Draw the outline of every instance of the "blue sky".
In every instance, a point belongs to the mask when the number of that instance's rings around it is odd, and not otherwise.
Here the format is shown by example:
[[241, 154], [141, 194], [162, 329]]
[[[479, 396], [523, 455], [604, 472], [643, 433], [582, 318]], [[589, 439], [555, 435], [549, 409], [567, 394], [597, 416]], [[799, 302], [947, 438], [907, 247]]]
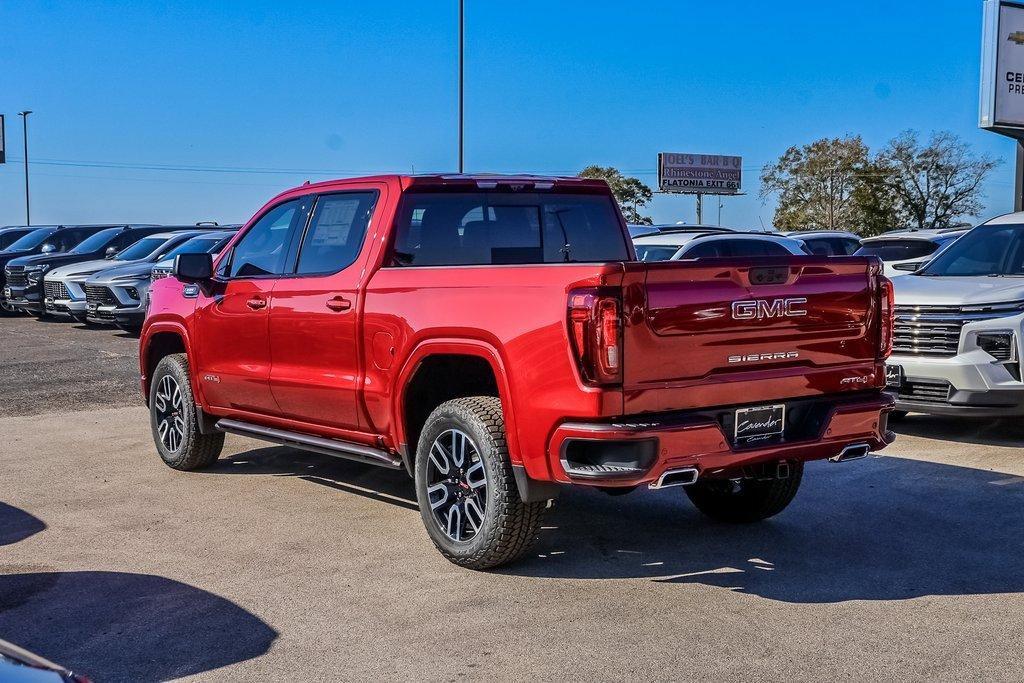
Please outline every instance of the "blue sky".
[[[32, 164], [33, 222], [246, 220], [270, 195], [306, 180], [377, 172], [450, 171], [456, 167], [456, 0], [368, 2], [74, 2], [0, 1], [0, 113], [6, 113], [9, 164], [0, 167], [0, 224], [23, 222], [20, 109], [35, 110], [30, 119], [30, 158], [44, 163]], [[1013, 142], [976, 129], [982, 0], [921, 0], [669, 2], [467, 0], [467, 171], [574, 173], [588, 164], [614, 165], [654, 185], [658, 151], [743, 155], [747, 196], [725, 199], [723, 224], [745, 227], [770, 225], [774, 205], [758, 198], [757, 170], [791, 145], [856, 132], [875, 148], [905, 129], [954, 131], [976, 147], [1005, 161], [988, 186], [986, 215], [1012, 209]], [[693, 220], [693, 198], [660, 196], [650, 208], [657, 221]], [[707, 217], [717, 219], [716, 201], [709, 199]]]

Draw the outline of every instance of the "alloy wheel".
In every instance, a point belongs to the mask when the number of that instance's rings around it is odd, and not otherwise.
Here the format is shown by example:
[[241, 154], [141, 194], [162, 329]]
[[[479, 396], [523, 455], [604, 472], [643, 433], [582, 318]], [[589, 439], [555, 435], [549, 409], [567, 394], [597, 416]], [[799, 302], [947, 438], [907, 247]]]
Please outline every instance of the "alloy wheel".
[[486, 512], [487, 484], [486, 471], [479, 449], [467, 434], [457, 429], [450, 429], [441, 433], [431, 445], [427, 467], [427, 494], [433, 516], [440, 529], [453, 541], [462, 542], [471, 540], [482, 528]]
[[169, 452], [176, 452], [182, 445], [185, 435], [185, 423], [183, 413], [183, 399], [181, 390], [175, 378], [170, 375], [164, 375], [159, 382], [154, 401], [154, 406], [156, 413], [157, 428], [161, 442]]

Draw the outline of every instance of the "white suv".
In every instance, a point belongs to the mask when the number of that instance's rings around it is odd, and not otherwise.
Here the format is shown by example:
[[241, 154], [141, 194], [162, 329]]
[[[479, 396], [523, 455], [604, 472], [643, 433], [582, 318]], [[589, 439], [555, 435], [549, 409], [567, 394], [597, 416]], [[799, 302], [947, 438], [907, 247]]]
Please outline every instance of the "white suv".
[[896, 318], [893, 353], [886, 371], [891, 389], [897, 393], [897, 410], [949, 415], [993, 417], [1024, 414], [1024, 385], [1021, 374], [1021, 344], [1024, 337], [1024, 212], [999, 217], [968, 232], [932, 259], [921, 270], [894, 279]]
[[861, 239], [861, 248], [854, 254], [859, 256], [868, 255], [881, 257], [885, 267], [885, 275], [890, 278], [912, 272], [918, 269], [968, 231], [964, 228], [947, 228], [934, 230], [912, 229], [893, 231], [877, 236]]

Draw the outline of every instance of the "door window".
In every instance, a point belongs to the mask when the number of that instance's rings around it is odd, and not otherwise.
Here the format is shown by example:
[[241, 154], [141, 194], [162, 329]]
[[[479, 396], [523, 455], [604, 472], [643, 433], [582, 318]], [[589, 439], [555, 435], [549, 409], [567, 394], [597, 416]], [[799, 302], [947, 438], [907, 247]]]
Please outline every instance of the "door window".
[[290, 239], [296, 226], [303, 226], [308, 209], [309, 197], [303, 197], [279, 205], [271, 209], [254, 224], [234, 247], [228, 265], [227, 276], [234, 278], [247, 278], [281, 274], [285, 272]]
[[374, 191], [346, 193], [320, 196], [316, 204], [313, 215], [300, 248], [296, 272], [300, 274], [334, 273], [344, 269], [355, 261], [361, 248], [378, 194]]

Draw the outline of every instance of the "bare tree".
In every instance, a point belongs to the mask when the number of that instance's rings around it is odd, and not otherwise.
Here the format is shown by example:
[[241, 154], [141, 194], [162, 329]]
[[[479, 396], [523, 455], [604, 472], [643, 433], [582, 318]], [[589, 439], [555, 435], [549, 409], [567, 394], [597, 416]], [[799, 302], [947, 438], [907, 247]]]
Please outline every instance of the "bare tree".
[[927, 144], [922, 146], [915, 131], [906, 131], [896, 138], [878, 155], [877, 163], [885, 172], [886, 184], [895, 195], [900, 213], [906, 216], [913, 226], [921, 228], [937, 228], [948, 227], [964, 216], [977, 216], [983, 208], [982, 185], [989, 175], [1001, 162], [986, 155], [972, 153], [968, 145], [951, 132], [934, 132]]

